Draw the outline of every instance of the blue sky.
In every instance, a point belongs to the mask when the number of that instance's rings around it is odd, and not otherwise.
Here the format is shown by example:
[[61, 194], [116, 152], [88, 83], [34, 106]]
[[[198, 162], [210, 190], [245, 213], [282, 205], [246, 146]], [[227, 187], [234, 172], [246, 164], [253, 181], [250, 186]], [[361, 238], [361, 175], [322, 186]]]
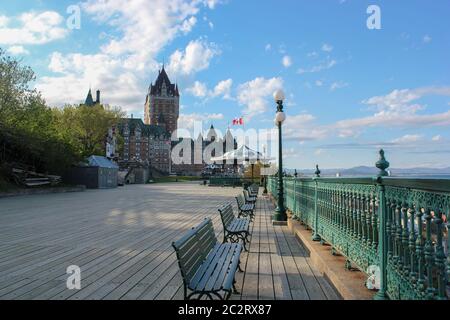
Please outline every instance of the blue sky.
[[[120, 106], [130, 114], [141, 118], [147, 89], [164, 60], [170, 79], [179, 83], [182, 93], [180, 126], [191, 128], [193, 120], [203, 120], [206, 129], [213, 122], [216, 128], [225, 130], [234, 117], [244, 116], [247, 128], [264, 129], [273, 127], [275, 107], [271, 97], [274, 90], [281, 87], [286, 91], [285, 110], [289, 118], [285, 124], [285, 149], [287, 167], [312, 168], [317, 163], [324, 168], [339, 168], [375, 164], [379, 147], [384, 147], [392, 167], [448, 167], [450, 151], [450, 0], [423, 1], [301, 0], [223, 0], [164, 1], [160, 0], [61, 1], [23, 0], [3, 2], [0, 8], [0, 46], [33, 67], [37, 74], [35, 85], [52, 106], [82, 102], [90, 85], [101, 90], [104, 103]], [[381, 30], [369, 30], [365, 24], [369, 16], [366, 11], [369, 5], [378, 5], [381, 11]], [[81, 29], [67, 29], [67, 7], [77, 4], [81, 10]]]

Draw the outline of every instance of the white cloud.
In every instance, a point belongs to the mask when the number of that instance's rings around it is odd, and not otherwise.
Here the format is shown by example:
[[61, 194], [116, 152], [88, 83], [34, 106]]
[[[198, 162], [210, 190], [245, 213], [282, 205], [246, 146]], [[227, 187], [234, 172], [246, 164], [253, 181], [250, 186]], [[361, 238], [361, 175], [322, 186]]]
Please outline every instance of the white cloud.
[[[195, 1], [173, 0], [169, 4], [164, 0], [135, 0], [131, 2], [127, 0], [87, 0], [82, 3], [83, 13], [83, 19], [91, 18], [99, 24], [108, 26], [119, 36], [109, 37], [104, 45], [98, 48], [97, 52], [90, 54], [71, 53], [65, 54], [54, 52], [50, 57], [49, 70], [58, 74], [38, 79], [36, 87], [51, 105], [62, 105], [66, 103], [78, 103], [83, 101], [90, 83], [93, 88], [102, 90], [103, 101], [112, 105], [121, 105], [125, 111], [137, 113], [142, 112], [145, 96], [149, 83], [149, 73], [155, 75], [160, 66], [156, 58], [163, 48], [177, 37], [188, 33], [197, 22], [197, 16], [203, 7], [215, 8], [219, 1]], [[201, 40], [194, 40], [189, 48], [182, 52], [177, 50], [178, 58], [172, 66], [177, 68], [178, 72], [191, 74], [208, 67], [212, 53], [211, 45]], [[174, 82], [181, 75], [173, 73], [169, 75]], [[198, 53], [198, 48], [206, 50]]]
[[191, 32], [191, 31], [196, 24], [197, 22], [197, 18], [194, 16], [193, 16], [188, 19], [184, 20], [182, 25], [180, 29], [184, 34]]
[[208, 94], [208, 90], [206, 84], [202, 83], [198, 81], [195, 81], [193, 86], [190, 88], [186, 89], [187, 92], [197, 97], [204, 97]]
[[231, 99], [231, 90], [233, 82], [232, 79], [228, 79], [226, 80], [220, 81], [215, 87], [213, 92], [213, 96], [223, 96], [224, 99]]
[[437, 135], [433, 137], [432, 136], [432, 141], [433, 141], [437, 142], [442, 140], [442, 136], [441, 135]]
[[360, 134], [358, 130], [355, 130], [351, 128], [347, 128], [343, 127], [344, 128], [339, 128], [338, 136], [341, 138], [345, 138], [356, 137]]
[[265, 51], [270, 51], [272, 49], [272, 45], [269, 43], [270, 44], [266, 44], [265, 49]]
[[333, 46], [330, 45], [325, 43], [326, 44], [323, 44], [321, 49], [323, 49], [321, 50], [325, 52], [329, 52], [333, 51], [334, 47], [333, 49]]
[[220, 113], [214, 113], [210, 114], [206, 113], [201, 114], [197, 113], [187, 114], [181, 113], [179, 118], [178, 125], [179, 129], [186, 129], [188, 130], [194, 128], [195, 121], [196, 122], [202, 122], [207, 121], [220, 120], [224, 119], [224, 115]]
[[184, 51], [177, 50], [172, 54], [170, 58], [170, 62], [168, 67], [168, 71], [176, 75], [191, 75], [200, 71], [208, 68], [210, 64], [212, 58], [220, 53], [217, 47], [214, 43], [208, 43], [201, 39], [189, 41], [189, 43]]
[[292, 64], [292, 58], [289, 56], [287, 55], [282, 58], [282, 63], [285, 68], [289, 68]]
[[417, 142], [421, 140], [422, 139], [422, 135], [414, 134], [408, 134], [399, 138], [392, 140], [392, 143], [399, 144], [409, 144]]
[[326, 150], [322, 149], [316, 149], [314, 153], [314, 154], [318, 156], [322, 155], [326, 153]]
[[398, 113], [381, 112], [374, 115], [362, 118], [350, 119], [338, 121], [334, 127], [338, 129], [353, 133], [350, 135], [357, 135], [359, 129], [370, 127], [397, 127], [401, 128], [419, 126], [446, 126], [450, 125], [450, 111], [442, 113], [429, 115], [407, 114], [403, 115]]
[[349, 84], [345, 82], [340, 81], [338, 82], [333, 82], [330, 86], [330, 91], [335, 91], [335, 90], [343, 88], [348, 87]]
[[113, 39], [100, 49], [105, 53], [113, 55], [129, 54], [139, 56], [141, 59], [148, 58], [159, 52], [159, 50], [181, 33], [186, 33], [194, 21], [192, 17], [198, 13], [200, 4], [197, 2], [187, 2], [180, 0], [173, 0], [169, 6], [166, 1], [160, 0], [149, 1], [143, 0], [136, 0], [131, 2], [126, 0], [112, 0], [108, 1], [96, 0], [88, 0], [83, 3], [83, 10], [92, 16], [95, 21], [102, 24], [107, 24], [121, 33], [122, 37]]
[[297, 72], [299, 74], [311, 73], [315, 73], [330, 69], [334, 67], [337, 63], [337, 61], [333, 59], [328, 59], [328, 60], [324, 62], [309, 69], [300, 68]]
[[272, 98], [273, 93], [278, 89], [282, 88], [283, 84], [283, 79], [279, 77], [275, 78], [266, 79], [262, 77], [259, 77], [240, 85], [238, 88], [238, 95], [237, 97], [239, 104], [245, 106], [243, 113], [248, 117], [252, 117], [265, 112], [267, 110], [269, 97]]
[[423, 38], [423, 42], [426, 43], [430, 43], [432, 40], [431, 36], [427, 35], [426, 34]]
[[204, 2], [209, 8], [210, 9], [215, 9], [215, 7], [219, 4], [223, 2], [223, 0], [205, 0]]
[[213, 98], [221, 96], [224, 99], [232, 99], [231, 94], [231, 90], [233, 82], [232, 79], [228, 79], [219, 82], [212, 91], [208, 89], [206, 84], [198, 81], [195, 81], [193, 86], [187, 89], [186, 91], [194, 96], [201, 98]]
[[66, 28], [62, 27], [64, 19], [60, 14], [54, 11], [46, 11], [41, 13], [31, 12], [24, 13], [14, 19], [17, 23], [19, 27], [9, 27], [11, 19], [9, 19], [3, 16], [0, 17], [0, 44], [7, 45], [44, 44], [64, 38], [69, 32]]
[[403, 89], [401, 90], [397, 89], [393, 91], [387, 95], [383, 96], [376, 96], [366, 100], [362, 102], [368, 105], [376, 107], [381, 111], [404, 112], [415, 112], [424, 108], [420, 105], [416, 104], [409, 104], [425, 96], [431, 95], [450, 96], [450, 87], [424, 87], [426, 88], [411, 89]]
[[[329, 125], [314, 125], [306, 124], [298, 125], [290, 122], [290, 117], [287, 118], [287, 123], [291, 123], [287, 135], [288, 138], [297, 139], [302, 136], [311, 140], [325, 138], [331, 136], [337, 136], [341, 138], [355, 138], [359, 136], [364, 129], [371, 128], [378, 128], [391, 127], [408, 129], [420, 127], [425, 127], [450, 126], [450, 110], [445, 112], [432, 114], [421, 114], [418, 112], [424, 108], [422, 106], [413, 102], [427, 95], [450, 96], [450, 87], [426, 87], [426, 88], [395, 90], [384, 96], [378, 96], [367, 99], [364, 103], [377, 108], [375, 113], [365, 117], [341, 120]], [[412, 144], [418, 141], [423, 141], [423, 136], [412, 134], [408, 134], [389, 142], [400, 144]], [[433, 141], [441, 141], [442, 137], [439, 135], [432, 138]], [[299, 122], [300, 120], [294, 118], [294, 122]]]
[[23, 46], [12, 46], [8, 48], [7, 52], [14, 55], [28, 55], [29, 53], [28, 49], [27, 51]]
[[316, 86], [321, 87], [323, 86], [323, 81], [319, 80], [316, 80], [315, 83]]
[[326, 128], [318, 126], [314, 124], [315, 117], [313, 115], [306, 113], [300, 113], [302, 114], [292, 115], [287, 114], [286, 122], [283, 124], [284, 134], [287, 140], [293, 140], [301, 142], [317, 140], [322, 139], [326, 137], [327, 132]]
[[10, 20], [7, 16], [1, 16], [0, 14], [0, 28], [2, 28], [8, 25], [8, 24]]
[[419, 99], [420, 95], [414, 91], [408, 89], [398, 90], [396, 89], [387, 95], [383, 96], [378, 96], [372, 97], [362, 102], [368, 105], [377, 106], [384, 109], [389, 109], [394, 110], [399, 108], [410, 102]]
[[432, 114], [419, 114], [418, 112], [425, 108], [421, 105], [413, 102], [427, 95], [450, 96], [450, 87], [426, 87], [426, 88], [395, 90], [384, 96], [376, 96], [362, 102], [376, 108], [377, 112], [371, 116], [360, 118], [342, 120], [337, 122], [333, 127], [339, 131], [344, 131], [349, 135], [357, 135], [361, 129], [369, 127], [388, 127], [393, 126], [400, 128], [422, 126], [446, 126], [450, 125], [450, 110], [442, 113]]
[[101, 89], [103, 101], [108, 104], [121, 106], [125, 111], [137, 113], [142, 112], [146, 90], [141, 80], [134, 71], [123, 69], [121, 59], [114, 59], [102, 54], [88, 55], [75, 54], [58, 58], [58, 54], [52, 55], [52, 68], [60, 74], [59, 76], [49, 77], [41, 77], [36, 87], [38, 90], [43, 92], [50, 105], [60, 106], [66, 103], [79, 103], [83, 101], [87, 93], [89, 84], [91, 84], [93, 89]]

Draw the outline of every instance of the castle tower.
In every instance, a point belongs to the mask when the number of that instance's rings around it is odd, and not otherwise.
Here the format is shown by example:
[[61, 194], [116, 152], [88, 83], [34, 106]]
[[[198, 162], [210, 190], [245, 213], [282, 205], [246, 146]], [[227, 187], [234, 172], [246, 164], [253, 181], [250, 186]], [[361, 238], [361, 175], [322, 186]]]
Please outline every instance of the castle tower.
[[[171, 135], [177, 128], [179, 113], [179, 93], [177, 84], [172, 84], [163, 66], [162, 70], [160, 71], [155, 83], [150, 85], [146, 99], [144, 115], [144, 120], [145, 124], [157, 125], [164, 126]], [[165, 122], [161, 124], [160, 119]]]
[[89, 89], [89, 91], [85, 101], [85, 105], [88, 106], [92, 106], [94, 105], [94, 101], [92, 96], [91, 89]]
[[96, 93], [96, 99], [94, 102], [91, 89], [90, 88], [88, 93], [84, 104], [87, 106], [94, 106], [98, 104], [100, 104], [100, 90], [97, 90]]

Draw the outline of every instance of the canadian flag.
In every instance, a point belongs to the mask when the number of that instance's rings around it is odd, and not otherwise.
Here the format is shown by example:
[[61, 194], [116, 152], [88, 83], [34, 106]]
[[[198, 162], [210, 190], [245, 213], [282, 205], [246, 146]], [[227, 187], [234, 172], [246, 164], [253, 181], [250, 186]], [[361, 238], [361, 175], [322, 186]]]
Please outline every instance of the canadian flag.
[[232, 125], [244, 125], [244, 122], [243, 117], [239, 117], [241, 118], [237, 118], [233, 119], [232, 123], [234, 124]]

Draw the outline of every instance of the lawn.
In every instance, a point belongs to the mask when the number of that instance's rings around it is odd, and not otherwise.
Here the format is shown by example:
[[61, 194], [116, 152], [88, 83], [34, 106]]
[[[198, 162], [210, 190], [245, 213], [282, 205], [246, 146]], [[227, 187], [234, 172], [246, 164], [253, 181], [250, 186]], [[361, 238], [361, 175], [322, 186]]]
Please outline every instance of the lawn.
[[199, 181], [203, 181], [204, 179], [200, 177], [186, 176], [172, 176], [168, 177], [164, 177], [152, 179], [153, 182], [151, 183], [162, 183], [181, 182]]

